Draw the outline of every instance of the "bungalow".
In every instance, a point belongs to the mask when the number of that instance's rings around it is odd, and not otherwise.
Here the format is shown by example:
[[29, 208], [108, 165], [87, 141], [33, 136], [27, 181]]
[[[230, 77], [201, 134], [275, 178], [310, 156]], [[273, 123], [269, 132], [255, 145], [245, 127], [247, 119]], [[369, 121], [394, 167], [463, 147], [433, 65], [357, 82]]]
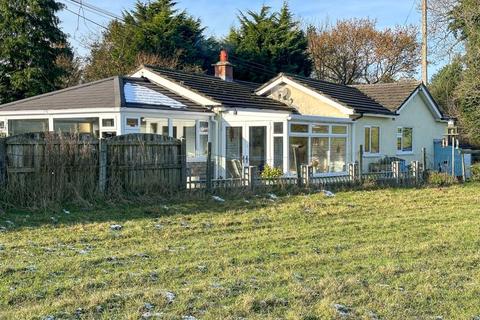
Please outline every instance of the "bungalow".
[[142, 66], [131, 75], [112, 77], [25, 99], [0, 106], [0, 134], [11, 135], [34, 131], [55, 131], [88, 133], [102, 138], [131, 133], [155, 133], [186, 139], [187, 159], [190, 167], [205, 166], [207, 145], [211, 141], [216, 176], [229, 178], [239, 174], [235, 167], [251, 165], [263, 168], [266, 164], [279, 168], [286, 174], [295, 173], [292, 146], [298, 147], [298, 162], [311, 164], [318, 175], [346, 174], [346, 164], [357, 160], [361, 144], [364, 150], [364, 170], [368, 170], [370, 164], [379, 161], [385, 156], [398, 157], [407, 161], [422, 159], [422, 147], [426, 150], [428, 167], [433, 168], [434, 141], [442, 138], [446, 131], [447, 121], [424, 85], [416, 82], [405, 82], [389, 84], [346, 86], [283, 73], [262, 85], [233, 79], [233, 66], [229, 63], [227, 53], [222, 50], [219, 63], [215, 64], [215, 76], [177, 71], [151, 66]]

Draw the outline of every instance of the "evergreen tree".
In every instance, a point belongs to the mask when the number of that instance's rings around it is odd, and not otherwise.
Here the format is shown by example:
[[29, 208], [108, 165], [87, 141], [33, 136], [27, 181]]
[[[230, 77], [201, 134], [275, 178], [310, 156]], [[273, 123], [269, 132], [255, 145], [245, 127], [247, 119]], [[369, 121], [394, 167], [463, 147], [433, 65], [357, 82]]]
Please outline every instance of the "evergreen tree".
[[433, 76], [430, 84], [429, 85], [429, 90], [444, 113], [452, 117], [458, 118], [459, 116], [458, 100], [456, 96], [456, 92], [461, 81], [464, 67], [462, 59], [460, 56], [454, 58], [452, 62], [442, 68]]
[[141, 63], [153, 63], [172, 68], [201, 70], [204, 63], [203, 54], [203, 47], [206, 41], [203, 35], [204, 29], [201, 25], [200, 20], [193, 18], [184, 11], [175, 10], [176, 2], [169, 0], [159, 0], [147, 3], [137, 2], [133, 11], [124, 12], [122, 21], [113, 21], [103, 35], [101, 39], [93, 44], [89, 60], [86, 69], [86, 78], [92, 80], [130, 72]]
[[272, 12], [270, 7], [263, 5], [259, 12], [249, 11], [245, 13], [241, 12], [238, 17], [240, 25], [237, 29], [233, 27], [225, 40], [226, 46], [230, 48], [232, 62], [236, 65], [234, 77], [238, 79], [260, 82], [265, 82], [280, 72], [289, 72], [309, 76], [311, 69], [311, 64], [307, 52], [307, 40], [305, 34], [301, 29], [299, 22], [295, 20], [286, 2], [279, 12]]
[[63, 6], [53, 0], [0, 0], [0, 104], [48, 92], [58, 88], [59, 78], [66, 75], [66, 70], [56, 63], [57, 59], [61, 56], [72, 56], [72, 52], [66, 40], [66, 35], [58, 28], [59, 20], [56, 14]]
[[459, 100], [460, 115], [462, 128], [465, 135], [470, 143], [480, 145], [480, 8], [477, 0], [459, 0], [458, 4], [452, 12], [453, 21], [451, 27], [457, 32], [457, 36], [465, 41], [466, 52], [465, 59], [466, 68], [463, 74], [462, 80], [458, 88], [457, 93]]

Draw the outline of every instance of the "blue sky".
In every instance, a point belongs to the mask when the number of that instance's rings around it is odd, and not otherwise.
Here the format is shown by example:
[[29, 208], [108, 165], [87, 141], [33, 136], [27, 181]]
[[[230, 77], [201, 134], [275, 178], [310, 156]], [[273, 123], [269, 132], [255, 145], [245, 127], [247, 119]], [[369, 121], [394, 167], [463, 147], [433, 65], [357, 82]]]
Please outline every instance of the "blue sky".
[[[289, 4], [294, 14], [305, 23], [320, 23], [326, 20], [333, 22], [341, 18], [366, 17], [376, 19], [380, 28], [393, 26], [406, 23], [420, 25], [420, 14], [417, 9], [419, 0], [345, 0], [341, 1], [325, 0], [290, 0]], [[283, 0], [266, 0], [262, 1], [232, 0], [221, 1], [217, 0], [177, 0], [179, 8], [185, 9], [192, 15], [201, 19], [203, 25], [207, 27], [206, 34], [221, 37], [226, 35], [231, 26], [235, 26], [237, 12], [250, 9], [258, 10], [263, 3], [276, 9], [282, 6]], [[80, 19], [71, 12], [63, 11], [60, 15], [62, 29], [70, 36], [71, 42], [79, 54], [84, 55], [88, 52], [80, 43], [87, 37], [94, 37], [101, 32], [101, 28], [87, 21]], [[119, 15], [123, 10], [129, 10], [133, 8], [135, 0], [86, 0], [91, 4]], [[105, 26], [109, 20], [85, 10], [80, 14]], [[78, 12], [79, 7], [72, 4], [67, 0], [60, 0], [71, 10]]]

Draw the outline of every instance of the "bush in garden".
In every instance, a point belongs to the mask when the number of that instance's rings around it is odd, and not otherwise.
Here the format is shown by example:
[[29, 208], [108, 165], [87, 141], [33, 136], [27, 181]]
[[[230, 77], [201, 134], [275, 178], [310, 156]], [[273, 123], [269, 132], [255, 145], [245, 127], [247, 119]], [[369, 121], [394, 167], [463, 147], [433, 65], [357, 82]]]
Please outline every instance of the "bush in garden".
[[261, 174], [261, 178], [266, 178], [264, 179], [273, 178], [277, 178], [282, 176], [283, 174], [282, 170], [278, 168], [272, 167], [267, 164], [266, 164]]
[[480, 181], [480, 163], [476, 163], [471, 166], [471, 180], [474, 181]]
[[447, 186], [457, 183], [459, 181], [454, 177], [453, 177], [447, 173], [435, 172], [429, 172], [427, 178], [427, 184], [434, 186], [440, 187]]

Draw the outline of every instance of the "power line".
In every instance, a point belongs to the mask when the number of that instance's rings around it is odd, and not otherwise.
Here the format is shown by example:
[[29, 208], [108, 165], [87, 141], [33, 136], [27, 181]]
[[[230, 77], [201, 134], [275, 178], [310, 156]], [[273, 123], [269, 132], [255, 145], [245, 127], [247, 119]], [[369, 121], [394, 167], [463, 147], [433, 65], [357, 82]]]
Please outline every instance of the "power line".
[[64, 1], [68, 1], [69, 3], [79, 7], [82, 8], [82, 11], [85, 10], [91, 13], [93, 13], [103, 18], [111, 19], [111, 17], [110, 16], [94, 10], [88, 7], [82, 5], [75, 1], [71, 0], [62, 0]]
[[93, 24], [106, 30], [108, 30], [108, 28], [90, 19], [85, 17], [85, 15], [82, 15], [78, 13], [67, 8], [63, 8], [67, 11]]
[[268, 69], [267, 68], [265, 65], [261, 65], [264, 67], [255, 66], [257, 65], [248, 62], [244, 60], [245, 61], [243, 61], [238, 58], [234, 56], [230, 56], [230, 59], [239, 64], [249, 68], [253, 68], [259, 71], [265, 72], [265, 74], [274, 75], [278, 74], [273, 71]]
[[66, 0], [75, 3], [80, 6], [83, 6], [102, 14], [106, 15], [114, 19], [117, 19], [123, 21], [123, 18], [120, 16], [116, 15], [116, 14], [109, 11], [96, 6], [82, 0]]
[[[86, 2], [82, 0], [63, 0], [75, 4], [81, 8], [85, 7], [89, 12], [95, 13], [100, 16], [108, 18], [112, 18], [120, 21], [126, 24], [126, 21], [121, 17], [109, 11], [93, 5]], [[267, 75], [276, 75], [277, 73], [271, 70], [266, 66], [262, 64], [256, 62], [248, 61], [239, 57], [231, 56], [230, 58], [238, 64], [242, 65], [248, 68], [252, 68]], [[85, 17], [85, 11], [82, 15], [67, 8], [64, 9], [68, 11], [83, 19], [92, 23], [108, 31], [108, 28], [93, 20]], [[134, 24], [130, 24], [134, 27], [138, 28], [143, 31], [149, 31], [149, 30], [141, 26]]]
[[406, 18], [404, 22], [404, 24], [405, 26], [408, 21], [412, 13], [414, 8], [417, 1], [418, 0], [413, 0], [412, 5]]

